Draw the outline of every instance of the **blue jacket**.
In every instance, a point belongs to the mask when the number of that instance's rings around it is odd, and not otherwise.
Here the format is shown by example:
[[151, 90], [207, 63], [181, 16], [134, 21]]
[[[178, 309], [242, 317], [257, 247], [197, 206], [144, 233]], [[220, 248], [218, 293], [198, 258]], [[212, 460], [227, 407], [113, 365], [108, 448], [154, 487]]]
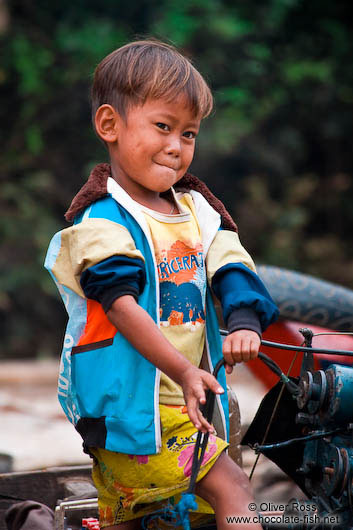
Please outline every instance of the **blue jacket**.
[[[109, 450], [131, 454], [153, 454], [159, 451], [161, 444], [161, 431], [159, 415], [159, 389], [160, 371], [140, 354], [112, 325], [98, 302], [85, 296], [81, 284], [82, 275], [89, 269], [102, 276], [102, 282], [127, 284], [138, 293], [138, 302], [159, 325], [159, 284], [152, 241], [144, 216], [131, 198], [112, 178], [108, 178], [106, 195], [93, 202], [77, 215], [73, 225], [56, 234], [50, 244], [45, 263], [58, 287], [69, 316], [62, 353], [58, 389], [59, 399], [65, 413], [81, 435], [87, 447], [101, 447]], [[190, 190], [201, 230], [208, 281], [206, 300], [206, 348], [202, 366], [211, 371], [223, 354], [212, 290], [222, 302], [225, 320], [234, 307], [252, 307], [258, 313], [263, 330], [277, 317], [277, 310], [270, 296], [254, 271], [254, 266], [250, 257], [241, 245], [235, 232], [222, 229], [220, 215], [199, 192]], [[215, 424], [219, 435], [228, 440], [228, 405], [226, 392], [217, 401]], [[226, 391], [225, 371], [222, 369], [218, 380]], [[113, 270], [105, 270], [111, 266], [113, 256]]]

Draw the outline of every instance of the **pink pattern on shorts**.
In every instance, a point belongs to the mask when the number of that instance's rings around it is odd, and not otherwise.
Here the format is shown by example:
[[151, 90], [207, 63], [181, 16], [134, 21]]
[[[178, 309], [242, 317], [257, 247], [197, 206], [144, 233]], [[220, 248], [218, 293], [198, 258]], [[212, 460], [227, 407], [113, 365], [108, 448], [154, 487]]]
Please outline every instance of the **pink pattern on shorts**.
[[[193, 444], [184, 448], [180, 453], [178, 457], [178, 465], [180, 468], [184, 468], [184, 475], [188, 478], [191, 474], [192, 462], [194, 450], [195, 445]], [[217, 451], [216, 436], [210, 435], [206, 451], [203, 458], [202, 465], [206, 464], [212, 457]]]
[[147, 464], [148, 462], [148, 455], [133, 455], [129, 454], [128, 456], [130, 459], [134, 459], [134, 457], [136, 457], [137, 463], [140, 464]]

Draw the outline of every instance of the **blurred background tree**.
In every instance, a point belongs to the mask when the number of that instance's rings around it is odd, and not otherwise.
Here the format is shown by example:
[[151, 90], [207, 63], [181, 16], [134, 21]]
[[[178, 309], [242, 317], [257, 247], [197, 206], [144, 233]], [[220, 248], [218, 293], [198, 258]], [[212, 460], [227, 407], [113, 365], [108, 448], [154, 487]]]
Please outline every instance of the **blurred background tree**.
[[350, 2], [341, 0], [186, 0], [101, 0], [64, 0], [52, 3], [42, 0], [0, 0], [0, 93], [1, 145], [0, 304], [1, 358], [59, 355], [66, 316], [53, 283], [42, 265], [50, 237], [65, 224], [63, 214], [95, 163], [107, 160], [107, 154], [92, 132], [89, 102], [89, 90], [93, 69], [106, 54], [128, 41], [139, 37], [153, 36], [173, 43], [189, 56], [211, 84], [216, 103], [215, 113], [203, 125], [192, 170], [222, 199], [238, 223], [242, 240], [257, 261], [298, 270], [353, 288], [353, 249], [350, 243], [353, 213], [351, 202], [353, 195], [352, 138], [353, 126], [353, 48], [350, 24]]

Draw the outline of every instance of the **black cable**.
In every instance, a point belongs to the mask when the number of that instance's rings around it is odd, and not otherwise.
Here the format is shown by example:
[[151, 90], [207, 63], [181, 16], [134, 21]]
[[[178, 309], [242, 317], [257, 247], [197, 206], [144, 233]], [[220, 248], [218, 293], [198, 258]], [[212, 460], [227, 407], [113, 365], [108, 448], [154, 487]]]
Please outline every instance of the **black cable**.
[[[296, 395], [299, 391], [299, 387], [285, 375], [279, 366], [275, 361], [265, 354], [259, 351], [258, 357], [262, 362], [268, 366], [268, 368], [272, 370], [276, 375], [280, 377], [281, 381], [285, 384], [287, 388], [290, 393]], [[217, 378], [220, 368], [227, 362], [222, 358], [216, 365], [214, 370], [213, 375]], [[210, 391], [208, 391], [207, 394], [206, 405], [208, 400], [208, 396]]]
[[353, 351], [331, 349], [311, 348], [300, 346], [291, 345], [278, 343], [264, 340], [261, 340], [261, 344], [264, 346], [286, 350], [295, 351], [314, 353], [330, 355], [353, 356]]
[[329, 431], [320, 431], [313, 433], [315, 434], [308, 435], [301, 437], [293, 438], [285, 441], [272, 444], [263, 445], [255, 444], [252, 446], [256, 453], [262, 452], [266, 451], [280, 448], [304, 441], [308, 441], [322, 438], [328, 436], [336, 434], [344, 431], [344, 428], [339, 428]]
[[[274, 348], [286, 350], [303, 352], [324, 354], [327, 355], [336, 355], [353, 356], [353, 351], [341, 350], [324, 349], [316, 348], [311, 348], [300, 346], [291, 345], [279, 343], [263, 340], [260, 341], [262, 346]], [[220, 329], [220, 333], [223, 337], [229, 335], [227, 330]]]
[[261, 352], [259, 352], [258, 356], [275, 374], [279, 376], [281, 380], [285, 385], [289, 392], [295, 396], [299, 393], [299, 386], [287, 377], [283, 372], [279, 366], [275, 361], [265, 354]]
[[[186, 493], [194, 493], [197, 478], [202, 462], [205, 451], [208, 441], [209, 433], [205, 433], [203, 439], [201, 440], [203, 432], [198, 431], [197, 438], [194, 449], [192, 464], [189, 486]], [[201, 448], [201, 455], [199, 453]]]

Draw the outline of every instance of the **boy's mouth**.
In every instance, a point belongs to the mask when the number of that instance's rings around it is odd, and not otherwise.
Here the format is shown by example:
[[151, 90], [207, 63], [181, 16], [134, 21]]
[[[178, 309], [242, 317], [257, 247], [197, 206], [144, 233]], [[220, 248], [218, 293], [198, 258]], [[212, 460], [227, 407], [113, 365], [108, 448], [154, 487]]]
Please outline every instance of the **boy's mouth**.
[[164, 163], [159, 162], [155, 162], [156, 164], [167, 168], [175, 171], [179, 171], [180, 169], [180, 165], [175, 165]]

